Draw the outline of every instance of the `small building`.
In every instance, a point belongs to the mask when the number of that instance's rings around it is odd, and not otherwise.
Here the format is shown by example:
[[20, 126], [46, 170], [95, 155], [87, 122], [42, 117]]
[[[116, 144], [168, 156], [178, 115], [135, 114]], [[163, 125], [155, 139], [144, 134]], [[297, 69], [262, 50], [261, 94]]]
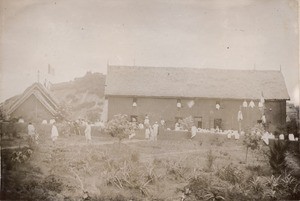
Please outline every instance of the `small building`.
[[54, 118], [57, 113], [58, 105], [57, 101], [53, 97], [50, 93], [48, 89], [45, 88], [42, 84], [38, 83], [34, 83], [23, 92], [23, 94], [19, 95], [7, 100], [3, 103], [1, 105], [5, 115], [11, 119], [14, 118], [18, 119], [22, 118], [26, 122], [32, 121], [33, 122], [42, 122], [42, 120], [47, 120], [49, 123], [49, 120]]
[[[262, 121], [262, 116], [265, 115], [267, 127], [273, 132], [277, 126], [285, 123], [286, 117], [286, 101], [289, 97], [283, 76], [280, 71], [235, 70], [208, 69], [151, 67], [108, 66], [105, 93], [107, 109], [107, 120], [111, 120], [115, 114], [126, 114], [131, 118], [136, 118], [140, 123], [144, 121], [145, 115], [149, 116], [151, 125], [156, 121], [165, 120], [167, 127], [174, 128], [174, 124], [180, 119], [190, 116], [192, 116], [197, 127], [209, 129], [218, 127], [223, 130], [239, 128], [238, 115], [240, 110], [244, 119], [241, 121], [242, 129], [249, 128]], [[266, 100], [262, 107], [258, 107], [261, 99]]]

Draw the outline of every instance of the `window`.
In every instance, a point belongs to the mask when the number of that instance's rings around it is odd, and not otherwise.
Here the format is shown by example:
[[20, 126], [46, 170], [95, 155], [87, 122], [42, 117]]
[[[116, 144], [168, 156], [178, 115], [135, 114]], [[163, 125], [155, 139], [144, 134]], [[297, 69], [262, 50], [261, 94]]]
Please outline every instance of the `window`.
[[222, 127], [222, 119], [214, 119], [214, 128], [216, 129], [217, 128], [221, 129]]
[[196, 127], [197, 125], [197, 128], [202, 128], [202, 117], [194, 117], [194, 122]]

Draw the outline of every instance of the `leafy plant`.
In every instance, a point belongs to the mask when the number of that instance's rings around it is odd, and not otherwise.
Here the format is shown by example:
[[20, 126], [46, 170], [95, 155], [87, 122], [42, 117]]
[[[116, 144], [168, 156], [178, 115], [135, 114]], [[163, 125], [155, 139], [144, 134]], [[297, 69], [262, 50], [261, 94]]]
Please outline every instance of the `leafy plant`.
[[212, 200], [214, 201], [225, 200], [225, 187], [219, 182], [211, 178], [204, 175], [200, 175], [196, 178], [192, 178], [187, 187], [189, 190], [189, 194], [190, 200]]
[[106, 132], [110, 134], [113, 137], [115, 137], [119, 139], [119, 143], [120, 143], [122, 139], [130, 137], [128, 136], [134, 132], [134, 126], [130, 121], [129, 123], [127, 115], [121, 114], [118, 115], [115, 115], [112, 120], [109, 121], [106, 126]]
[[100, 119], [100, 117], [102, 110], [101, 108], [96, 108], [98, 109], [93, 108], [95, 109], [89, 110], [86, 112], [86, 116], [88, 121], [95, 122]]
[[240, 170], [235, 166], [232, 165], [234, 164], [230, 164], [220, 169], [216, 172], [216, 175], [221, 179], [225, 181], [227, 181], [234, 185], [238, 183], [241, 183], [243, 179], [244, 172]]
[[213, 153], [212, 150], [210, 150], [207, 152], [206, 159], [206, 170], [208, 171], [212, 171], [213, 167], [214, 167], [214, 163], [217, 158]]
[[294, 153], [291, 151], [287, 151], [285, 154], [285, 163], [287, 170], [291, 171], [291, 174], [296, 177], [300, 178], [300, 153]]
[[283, 173], [286, 167], [285, 160], [285, 154], [288, 148], [288, 143], [280, 141], [274, 141], [274, 143], [269, 146], [270, 148], [270, 152], [269, 161], [270, 165], [273, 170], [275, 174], [278, 174]]
[[55, 120], [58, 122], [63, 122], [63, 121], [68, 119], [69, 117], [70, 119], [71, 113], [71, 108], [68, 104], [64, 103], [61, 103], [58, 107], [56, 111], [57, 112], [55, 116]]
[[27, 149], [23, 151], [15, 151], [13, 152], [11, 157], [11, 161], [19, 163], [23, 163], [29, 159], [33, 152], [31, 149]]
[[246, 156], [245, 161], [247, 164], [248, 151], [249, 149], [254, 150], [259, 148], [259, 142], [261, 141], [261, 137], [260, 133], [262, 132], [257, 131], [257, 128], [254, 128], [251, 133], [246, 133], [245, 135], [245, 139], [244, 137], [243, 143], [246, 147]]
[[194, 124], [194, 121], [192, 116], [188, 116], [190, 117], [187, 117], [183, 119], [182, 119], [180, 123], [183, 125], [184, 129], [189, 130], [191, 130], [191, 128]]

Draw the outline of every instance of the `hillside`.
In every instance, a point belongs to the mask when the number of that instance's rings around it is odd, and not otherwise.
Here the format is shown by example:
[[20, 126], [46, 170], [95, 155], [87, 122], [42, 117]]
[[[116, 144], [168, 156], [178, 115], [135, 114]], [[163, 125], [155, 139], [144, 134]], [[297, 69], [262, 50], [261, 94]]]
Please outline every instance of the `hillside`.
[[85, 76], [78, 78], [76, 78], [72, 81], [60, 83], [53, 84], [51, 87], [51, 91], [56, 98], [57, 98], [64, 108], [68, 108], [68, 113], [69, 113], [68, 117], [73, 120], [81, 118], [92, 120], [96, 120], [100, 118], [101, 113], [104, 100], [105, 80], [106, 76], [100, 73], [95, 73], [87, 72]]

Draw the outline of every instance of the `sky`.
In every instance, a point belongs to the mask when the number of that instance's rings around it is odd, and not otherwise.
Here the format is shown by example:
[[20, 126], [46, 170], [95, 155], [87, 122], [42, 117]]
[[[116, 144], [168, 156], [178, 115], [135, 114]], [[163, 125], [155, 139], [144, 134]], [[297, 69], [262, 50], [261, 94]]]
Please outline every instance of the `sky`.
[[[106, 73], [107, 65], [132, 65], [141, 66], [209, 68], [254, 70], [281, 70], [285, 79], [287, 88], [292, 101], [299, 103], [299, 50], [298, 4], [296, 0], [175, 0], [54, 0], [0, 0], [0, 102], [14, 95], [22, 93], [28, 86], [37, 81], [37, 72], [40, 71], [40, 80], [47, 78], [54, 82], [68, 81], [84, 75], [88, 71]], [[49, 65], [55, 69], [55, 76], [47, 76], [47, 69]]]

